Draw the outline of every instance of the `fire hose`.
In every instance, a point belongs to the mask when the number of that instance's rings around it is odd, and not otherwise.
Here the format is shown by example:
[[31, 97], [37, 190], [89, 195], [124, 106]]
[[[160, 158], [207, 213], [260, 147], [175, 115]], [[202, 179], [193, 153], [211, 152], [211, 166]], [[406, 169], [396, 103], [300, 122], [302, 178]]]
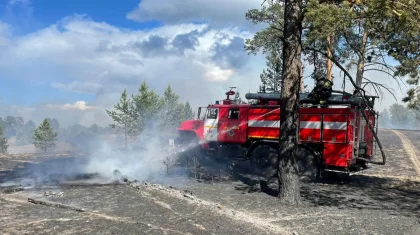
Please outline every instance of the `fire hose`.
[[[381, 153], [382, 157], [382, 162], [371, 161], [371, 160], [365, 158], [359, 157], [357, 157], [358, 159], [363, 160], [366, 162], [373, 164], [381, 165], [385, 165], [386, 163], [386, 156], [383, 150], [382, 144], [381, 143], [378, 137], [376, 132], [370, 122], [366, 114], [362, 108], [363, 107], [359, 106], [359, 110], [360, 110], [364, 118], [365, 119], [370, 131], [371, 131], [377, 143]], [[362, 97], [365, 99], [363, 99], [366, 103], [365, 98], [366, 97]], [[370, 107], [369, 110], [370, 111], [371, 111]], [[369, 107], [368, 104], [367, 106]]]

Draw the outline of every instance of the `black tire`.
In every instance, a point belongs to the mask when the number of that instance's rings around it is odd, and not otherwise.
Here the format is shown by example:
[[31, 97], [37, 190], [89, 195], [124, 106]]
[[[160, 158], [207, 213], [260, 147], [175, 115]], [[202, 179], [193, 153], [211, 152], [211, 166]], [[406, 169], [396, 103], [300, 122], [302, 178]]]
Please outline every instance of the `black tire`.
[[274, 177], [277, 177], [278, 169], [278, 163], [279, 165], [278, 158], [279, 154], [278, 149], [271, 145], [265, 144], [261, 144], [254, 149], [251, 155], [251, 165], [253, 172], [257, 175], [262, 177], [266, 179], [267, 181]]

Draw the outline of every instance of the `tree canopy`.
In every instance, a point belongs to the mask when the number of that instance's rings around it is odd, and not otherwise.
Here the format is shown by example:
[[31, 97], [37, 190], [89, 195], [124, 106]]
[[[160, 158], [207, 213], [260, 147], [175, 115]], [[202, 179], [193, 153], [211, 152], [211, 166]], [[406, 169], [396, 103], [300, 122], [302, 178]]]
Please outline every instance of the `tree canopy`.
[[173, 91], [172, 87], [168, 85], [161, 96], [151, 89], [149, 87], [146, 82], [142, 82], [137, 94], [133, 94], [131, 99], [127, 97], [127, 93], [125, 89], [118, 104], [114, 106], [115, 110], [113, 111], [107, 110], [108, 114], [113, 118], [114, 124], [112, 125], [118, 126], [122, 129], [126, 136], [134, 137], [135, 138], [146, 131], [153, 134], [159, 133], [161, 139], [174, 137], [176, 133], [176, 127], [179, 126], [182, 121], [194, 118], [194, 113], [189, 102], [183, 103], [179, 101], [179, 96]]
[[35, 129], [33, 137], [34, 141], [33, 144], [38, 148], [44, 151], [46, 153], [48, 149], [56, 146], [57, 135], [58, 135], [51, 126], [47, 118], [45, 118], [41, 124]]
[[[418, 54], [420, 50], [419, 41], [419, 5], [418, 1], [408, 0], [389, 1], [385, 0], [346, 0], [342, 1], [328, 0], [306, 0], [286, 1], [262, 0], [263, 5], [261, 9], [250, 9], [245, 18], [255, 23], [264, 23], [269, 26], [255, 34], [253, 38], [248, 40], [245, 47], [250, 53], [256, 53], [261, 51], [268, 56], [268, 65], [271, 60], [282, 64], [281, 75], [281, 93], [280, 108], [281, 112], [280, 143], [280, 160], [279, 164], [280, 197], [289, 202], [295, 203], [300, 201], [300, 197], [296, 169], [297, 160], [295, 156], [297, 145], [295, 138], [297, 130], [297, 101], [298, 87], [303, 78], [304, 62], [314, 67], [313, 78], [326, 77], [331, 80], [331, 64], [336, 65], [345, 75], [344, 79], [350, 79], [354, 86], [356, 94], [363, 90], [366, 86], [371, 85], [376, 93], [380, 94], [383, 88], [393, 93], [391, 89], [380, 82], [375, 82], [365, 74], [369, 71], [378, 71], [400, 81], [408, 74], [411, 78], [408, 82], [418, 86], [410, 90], [408, 96], [405, 100], [412, 107], [420, 107], [418, 82], [419, 62]], [[280, 59], [274, 60], [274, 55], [278, 50]], [[388, 61], [392, 59], [397, 62], [393, 64]]]
[[109, 116], [113, 119], [114, 123], [111, 127], [117, 128], [123, 132], [124, 134], [125, 145], [127, 148], [128, 141], [128, 137], [134, 137], [138, 135], [139, 131], [139, 120], [138, 122], [139, 117], [136, 106], [135, 102], [127, 96], [127, 92], [125, 88], [121, 95], [119, 102], [114, 106], [115, 110], [106, 110]]

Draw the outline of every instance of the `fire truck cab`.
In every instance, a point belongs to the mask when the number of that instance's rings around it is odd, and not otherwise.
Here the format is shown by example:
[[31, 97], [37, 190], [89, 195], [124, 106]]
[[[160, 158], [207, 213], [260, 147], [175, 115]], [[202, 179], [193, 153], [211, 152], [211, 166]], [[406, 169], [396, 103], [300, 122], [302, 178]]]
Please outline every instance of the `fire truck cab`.
[[[304, 153], [302, 157], [303, 162], [310, 155], [317, 158], [319, 172], [326, 171], [343, 173], [347, 174], [367, 168], [367, 163], [372, 161], [376, 148], [374, 133], [378, 127], [377, 122], [378, 115], [373, 109], [375, 100], [374, 96], [364, 97], [369, 103], [363, 102], [362, 97], [357, 97], [347, 93], [337, 94], [332, 94], [325, 104], [321, 105], [308, 98], [308, 93], [301, 93], [298, 112], [298, 131], [296, 135], [300, 148]], [[231, 90], [226, 93], [227, 98], [214, 104], [199, 108], [197, 119], [184, 122], [178, 129], [181, 139], [194, 139], [198, 141], [204, 153], [215, 158], [243, 158], [256, 162], [259, 167], [269, 167], [270, 163], [275, 164], [278, 157], [278, 147], [280, 132], [280, 108], [279, 104], [280, 94], [270, 93], [248, 93], [244, 98], [254, 101], [249, 104], [237, 104], [228, 98], [235, 92]], [[204, 107], [206, 109], [202, 118], [200, 114]]]

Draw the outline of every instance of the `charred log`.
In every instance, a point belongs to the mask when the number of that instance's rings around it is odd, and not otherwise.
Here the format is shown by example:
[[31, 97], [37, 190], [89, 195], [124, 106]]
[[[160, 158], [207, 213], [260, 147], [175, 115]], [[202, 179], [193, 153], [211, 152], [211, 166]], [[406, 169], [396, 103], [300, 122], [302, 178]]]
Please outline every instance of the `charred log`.
[[28, 202], [36, 204], [48, 206], [55, 207], [59, 208], [68, 209], [80, 212], [85, 212], [85, 209], [71, 206], [62, 204], [61, 203], [53, 202], [46, 201], [32, 198], [28, 198]]

